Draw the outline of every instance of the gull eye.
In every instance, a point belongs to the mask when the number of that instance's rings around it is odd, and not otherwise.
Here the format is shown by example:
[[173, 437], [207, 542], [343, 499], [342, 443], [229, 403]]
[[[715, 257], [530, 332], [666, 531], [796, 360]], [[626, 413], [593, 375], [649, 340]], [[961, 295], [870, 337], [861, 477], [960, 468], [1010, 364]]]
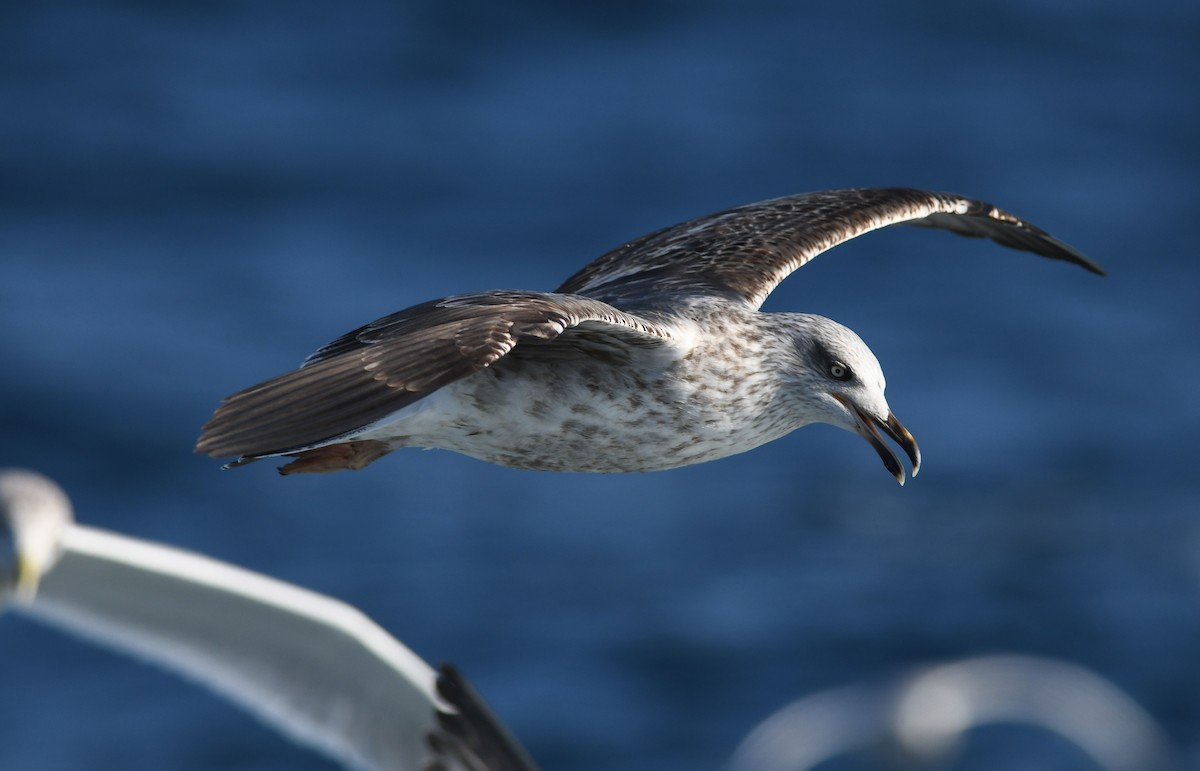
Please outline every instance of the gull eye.
[[839, 381], [845, 381], [850, 379], [851, 373], [848, 366], [838, 361], [833, 361], [829, 367], [829, 372], [830, 376]]

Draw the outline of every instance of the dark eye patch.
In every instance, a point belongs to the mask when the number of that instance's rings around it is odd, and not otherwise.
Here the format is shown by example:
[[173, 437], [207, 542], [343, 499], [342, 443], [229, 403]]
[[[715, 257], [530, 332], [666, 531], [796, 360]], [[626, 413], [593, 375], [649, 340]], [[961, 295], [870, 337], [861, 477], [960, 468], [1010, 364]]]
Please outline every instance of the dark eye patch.
[[853, 370], [845, 363], [831, 354], [820, 341], [814, 341], [812, 357], [817, 369], [833, 379], [842, 382], [853, 380], [855, 376]]

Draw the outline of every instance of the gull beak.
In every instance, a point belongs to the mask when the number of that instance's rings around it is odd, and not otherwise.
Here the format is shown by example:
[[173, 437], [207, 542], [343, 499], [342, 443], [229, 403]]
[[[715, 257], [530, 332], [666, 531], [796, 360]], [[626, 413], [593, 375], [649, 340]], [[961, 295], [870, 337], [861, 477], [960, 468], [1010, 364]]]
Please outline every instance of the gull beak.
[[13, 590], [13, 596], [18, 600], [25, 603], [33, 602], [42, 575], [34, 563], [27, 555], [21, 555], [17, 561], [15, 586]]
[[887, 469], [902, 486], [905, 482], [905, 471], [896, 453], [884, 441], [880, 433], [882, 431], [904, 450], [911, 462], [913, 478], [918, 474], [921, 461], [920, 451], [915, 438], [890, 411], [886, 420], [866, 413], [847, 399], [834, 395], [838, 400], [850, 410], [856, 421], [856, 432], [870, 443], [880, 457]]
[[41, 575], [37, 562], [22, 548], [17, 535], [8, 521], [0, 519], [0, 608], [10, 596], [25, 603], [33, 601]]

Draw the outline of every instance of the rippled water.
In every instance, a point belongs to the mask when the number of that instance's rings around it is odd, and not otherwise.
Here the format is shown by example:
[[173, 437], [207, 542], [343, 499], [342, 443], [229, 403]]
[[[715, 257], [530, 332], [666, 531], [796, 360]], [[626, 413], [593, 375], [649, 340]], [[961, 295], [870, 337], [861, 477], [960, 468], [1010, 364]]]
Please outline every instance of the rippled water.
[[[1200, 431], [1200, 318], [1195, 237], [1200, 10], [1186, 4], [1063, 3], [613, 3], [569, 9], [553, 4], [221, 4], [187, 10], [141, 3], [9, 4], [0, 13], [0, 411], [0, 463], [42, 469], [68, 488], [84, 522], [213, 554], [350, 600], [430, 660], [458, 662], [549, 771], [718, 768], [744, 732], [790, 698], [932, 659], [1008, 650], [1070, 658], [1110, 678], [1152, 712], [1184, 749], [1200, 742], [1200, 579], [1196, 434]], [[639, 233], [729, 205], [816, 188], [895, 184], [968, 192], [1014, 210], [1083, 250], [1111, 271], [1106, 279], [979, 242], [903, 227], [862, 239], [818, 260], [783, 286], [767, 307], [821, 312], [856, 328], [884, 362], [891, 404], [920, 440], [927, 461], [919, 479], [898, 490], [864, 442], [830, 428], [813, 427], [741, 457], [670, 473], [602, 477], [514, 472], [445, 453], [400, 452], [358, 474], [281, 479], [265, 463], [228, 474], [189, 450], [199, 427], [223, 395], [291, 367], [323, 342], [378, 315], [446, 293], [501, 287], [551, 289], [591, 257]], [[213, 698], [169, 677], [10, 616], [0, 622], [0, 768], [329, 768]], [[1085, 768], [1064, 750], [1036, 761], [1017, 733], [971, 767]]]

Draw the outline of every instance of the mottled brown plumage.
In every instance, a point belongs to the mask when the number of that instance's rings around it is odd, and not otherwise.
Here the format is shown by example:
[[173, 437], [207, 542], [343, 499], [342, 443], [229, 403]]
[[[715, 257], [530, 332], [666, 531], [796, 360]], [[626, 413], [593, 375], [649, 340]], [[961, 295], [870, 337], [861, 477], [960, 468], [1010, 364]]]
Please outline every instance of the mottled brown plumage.
[[358, 468], [402, 446], [438, 447], [518, 468], [607, 472], [663, 469], [701, 462], [747, 450], [812, 422], [828, 422], [858, 433], [871, 442], [891, 472], [903, 482], [903, 469], [878, 432], [896, 439], [919, 467], [917, 445], [886, 407], [883, 376], [875, 358], [854, 333], [830, 320], [804, 314], [765, 314], [757, 310], [777, 283], [821, 252], [870, 230], [899, 223], [944, 229], [1103, 272], [1079, 252], [1008, 213], [975, 199], [908, 189], [866, 189], [803, 194], [747, 205], [688, 221], [638, 238], [592, 261], [553, 292], [499, 291], [449, 297], [408, 308], [350, 332], [317, 351], [298, 369], [227, 397], [205, 428], [195, 449], [214, 456], [239, 456], [232, 466], [267, 456], [297, 456], [284, 473]]

